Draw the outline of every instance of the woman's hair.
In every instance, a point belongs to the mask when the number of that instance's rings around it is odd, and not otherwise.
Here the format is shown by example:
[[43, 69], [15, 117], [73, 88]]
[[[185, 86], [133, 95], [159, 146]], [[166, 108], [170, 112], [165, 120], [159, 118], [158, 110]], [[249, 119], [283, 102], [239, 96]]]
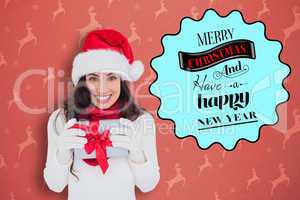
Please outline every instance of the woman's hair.
[[[91, 98], [91, 94], [85, 83], [86, 77], [84, 76], [82, 77], [81, 77], [74, 89], [72, 94], [68, 99], [64, 101], [63, 108], [65, 118], [67, 121], [72, 118], [76, 118], [78, 121], [78, 114], [80, 114], [80, 111], [92, 105]], [[134, 100], [130, 92], [127, 81], [125, 81], [121, 79], [121, 86], [120, 84], [121, 89], [119, 98], [120, 108], [121, 108], [120, 113], [121, 117], [126, 118], [132, 121], [133, 121], [146, 111], [145, 109], [137, 105]], [[78, 180], [78, 177], [74, 174], [73, 167], [73, 163], [75, 162], [72, 162], [71, 168], [71, 172]], [[73, 157], [74, 159], [74, 154]]]

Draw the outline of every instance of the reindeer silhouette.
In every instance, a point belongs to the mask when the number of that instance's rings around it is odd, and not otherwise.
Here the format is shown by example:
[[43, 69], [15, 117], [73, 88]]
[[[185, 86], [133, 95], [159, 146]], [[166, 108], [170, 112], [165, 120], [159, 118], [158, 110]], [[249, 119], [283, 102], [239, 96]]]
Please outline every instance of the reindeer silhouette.
[[129, 42], [131, 43], [137, 40], [139, 43], [140, 45], [141, 43], [141, 37], [137, 34], [136, 29], [136, 27], [134, 22], [131, 22], [129, 26], [131, 33], [130, 37], [128, 39]]
[[0, 67], [3, 65], [7, 65], [7, 62], [2, 52], [0, 52]]
[[212, 167], [212, 165], [209, 161], [207, 156], [205, 153], [204, 158], [204, 163], [203, 164], [199, 166], [199, 169], [198, 176], [200, 176], [204, 169]]
[[3, 155], [0, 154], [0, 170], [2, 168], [6, 168], [7, 167], [7, 163], [6, 163], [4, 158]]
[[96, 19], [96, 15], [98, 14], [96, 14], [94, 6], [90, 6], [92, 7], [89, 7], [88, 11], [89, 19], [90, 17], [88, 25], [85, 26], [85, 27], [78, 29], [76, 30], [78, 30], [80, 35], [79, 42], [79, 46], [80, 46], [82, 39], [85, 37], [86, 33], [94, 29], [101, 29], [102, 27], [102, 26]]
[[295, 122], [293, 126], [284, 133], [283, 146], [282, 148], [284, 149], [286, 148], [286, 144], [289, 139], [295, 134], [300, 132], [300, 115], [299, 111], [300, 111], [299, 109], [295, 109], [293, 112], [294, 120]]
[[13, 97], [10, 101], [9, 99], [8, 106], [8, 110], [10, 110], [10, 109], [13, 104], [14, 103], [21, 102], [22, 101], [19, 95], [18, 96], [18, 91], [15, 91], [14, 89], [13, 93]]
[[271, 196], [273, 195], [274, 191], [278, 186], [279, 185], [282, 183], [286, 182], [287, 184], [288, 185], [289, 185], [290, 179], [285, 173], [285, 168], [284, 168], [282, 163], [280, 163], [279, 166], [280, 176], [277, 178], [271, 181], [272, 186], [271, 191]]
[[30, 23], [28, 21], [25, 26], [25, 28], [27, 32], [26, 36], [23, 38], [17, 41], [19, 45], [18, 50], [18, 55], [20, 55], [21, 51], [21, 50], [24, 46], [26, 44], [32, 41], [34, 41], [35, 45], [37, 44], [37, 38], [32, 32], [32, 28]]
[[215, 200], [220, 200], [219, 195], [219, 193], [218, 192], [214, 192], [214, 194]]
[[168, 196], [170, 191], [174, 186], [176, 184], [182, 182], [182, 186], [184, 186], [186, 181], [186, 179], [181, 173], [181, 169], [179, 164], [177, 162], [174, 167], [176, 173], [174, 177], [171, 179], [167, 181], [166, 182], [168, 186], [167, 191], [167, 196]]
[[14, 192], [10, 192], [10, 200], [16, 200]]
[[19, 144], [18, 145], [19, 150], [18, 153], [18, 160], [20, 160], [21, 155], [25, 148], [29, 147], [30, 145], [35, 144], [37, 143], [35, 139], [33, 138], [32, 133], [32, 128], [29, 126], [27, 126], [25, 131], [27, 136], [26, 140]]
[[252, 168], [252, 177], [251, 178], [247, 180], [247, 185], [246, 189], [248, 190], [249, 188], [254, 182], [259, 181], [260, 181], [260, 178], [257, 176], [255, 168]]
[[193, 19], [198, 19], [199, 18], [199, 14], [198, 9], [196, 6], [193, 6], [191, 9], [191, 14]]
[[58, 9], [53, 12], [52, 21], [54, 21], [57, 15], [63, 13], [65, 16], [66, 13], [65, 8], [63, 6], [62, 0], [58, 0]]
[[164, 0], [160, 0], [160, 6], [161, 6], [159, 10], [155, 11], [155, 20], [157, 20], [158, 16], [159, 16], [164, 13], [168, 12], [168, 10], [165, 6]]
[[263, 8], [262, 9], [258, 11], [257, 18], [257, 19], [261, 19], [261, 16], [269, 12], [270, 12], [270, 10], [267, 5], [267, 1], [266, 3], [267, 0], [263, 0], [262, 2], [263, 4]]
[[293, 24], [289, 27], [283, 30], [284, 34], [284, 38], [283, 45], [285, 45], [287, 40], [290, 36], [291, 34], [295, 32], [295, 31], [300, 29], [300, 17], [299, 6], [295, 7], [292, 10], [295, 20]]

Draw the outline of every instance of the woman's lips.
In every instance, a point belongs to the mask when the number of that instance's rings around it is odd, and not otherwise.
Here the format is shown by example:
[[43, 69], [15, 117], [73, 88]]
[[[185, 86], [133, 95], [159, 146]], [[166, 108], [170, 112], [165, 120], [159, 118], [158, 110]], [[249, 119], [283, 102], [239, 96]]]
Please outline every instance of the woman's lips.
[[109, 101], [111, 98], [112, 94], [108, 94], [110, 95], [96, 96], [96, 98], [99, 102], [103, 104], [109, 102]]

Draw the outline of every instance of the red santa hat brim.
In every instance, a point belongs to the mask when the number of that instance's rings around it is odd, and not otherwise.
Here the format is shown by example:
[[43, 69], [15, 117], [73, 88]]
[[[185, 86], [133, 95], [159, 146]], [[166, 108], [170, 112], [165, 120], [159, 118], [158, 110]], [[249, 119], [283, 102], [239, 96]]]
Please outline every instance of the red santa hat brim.
[[138, 80], [142, 75], [144, 71], [144, 66], [142, 62], [138, 60], [134, 61], [130, 64], [125, 56], [117, 51], [101, 49], [97, 49], [93, 50], [89, 50], [76, 55], [73, 61], [72, 75], [72, 82], [76, 85], [81, 77], [90, 73], [105, 72], [112, 72], [120, 75], [123, 80], [134, 81]]

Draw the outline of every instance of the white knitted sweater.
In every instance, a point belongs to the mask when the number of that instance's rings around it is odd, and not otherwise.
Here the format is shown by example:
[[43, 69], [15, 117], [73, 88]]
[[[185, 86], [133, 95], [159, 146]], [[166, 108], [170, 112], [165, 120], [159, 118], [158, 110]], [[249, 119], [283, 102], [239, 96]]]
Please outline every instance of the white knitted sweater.
[[56, 140], [57, 136], [63, 128], [65, 123], [65, 118], [61, 109], [57, 109], [50, 115], [47, 128], [48, 136], [48, 145], [47, 158], [44, 170], [44, 179], [50, 190], [57, 192], [61, 192], [68, 184], [68, 200], [135, 200], [135, 185], [143, 192], [148, 192], [154, 189], [158, 183], [160, 178], [159, 166], [157, 157], [156, 142], [156, 131], [154, 119], [151, 114], [147, 112], [138, 117], [134, 122], [135, 122], [139, 130], [136, 130], [143, 135], [143, 139], [142, 146], [146, 156], [147, 160], [145, 163], [140, 164], [134, 163], [127, 158], [129, 157], [114, 157], [108, 158], [109, 167], [104, 175], [98, 166], [91, 166], [78, 159], [73, 159], [73, 171], [78, 176], [79, 180], [70, 173], [70, 166], [72, 162], [65, 165], [60, 164], [57, 160], [56, 155], [57, 149]]

